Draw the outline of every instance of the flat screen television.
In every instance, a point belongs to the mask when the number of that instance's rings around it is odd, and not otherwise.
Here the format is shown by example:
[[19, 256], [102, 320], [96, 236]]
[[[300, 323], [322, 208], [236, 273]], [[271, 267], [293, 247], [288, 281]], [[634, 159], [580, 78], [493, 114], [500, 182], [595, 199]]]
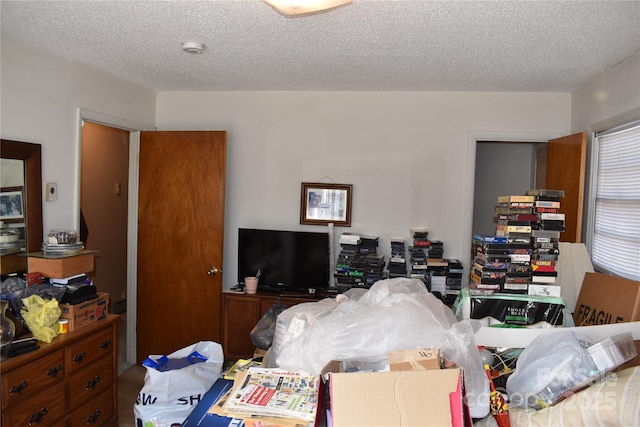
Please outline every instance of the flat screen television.
[[328, 233], [239, 228], [238, 235], [238, 282], [243, 282], [245, 277], [255, 276], [258, 270], [262, 270], [259, 280], [259, 289], [266, 290], [289, 290], [326, 289], [329, 285], [329, 237]]

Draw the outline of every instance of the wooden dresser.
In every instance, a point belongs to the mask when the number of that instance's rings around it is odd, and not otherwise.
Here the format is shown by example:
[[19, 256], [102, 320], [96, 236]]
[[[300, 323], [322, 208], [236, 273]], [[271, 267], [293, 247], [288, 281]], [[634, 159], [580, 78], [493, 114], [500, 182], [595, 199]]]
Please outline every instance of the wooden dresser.
[[121, 316], [109, 314], [107, 318], [57, 337], [50, 344], [40, 343], [40, 349], [12, 358], [4, 359], [0, 365], [2, 390], [2, 427], [37, 426], [41, 427], [54, 426], [68, 427], [83, 426], [117, 426], [117, 399], [118, 327]]

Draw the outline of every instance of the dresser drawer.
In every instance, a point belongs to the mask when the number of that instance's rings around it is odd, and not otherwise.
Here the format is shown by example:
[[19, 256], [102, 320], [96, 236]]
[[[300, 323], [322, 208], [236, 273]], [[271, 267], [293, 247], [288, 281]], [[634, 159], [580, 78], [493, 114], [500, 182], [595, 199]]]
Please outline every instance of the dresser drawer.
[[78, 407], [83, 403], [95, 397], [107, 389], [111, 389], [113, 382], [113, 362], [111, 358], [106, 357], [73, 376], [67, 383], [70, 408], [74, 409]]
[[2, 408], [5, 409], [10, 406], [14, 406], [29, 399], [36, 394], [52, 384], [62, 382], [65, 376], [63, 360], [63, 350], [59, 350], [2, 375]]
[[67, 366], [70, 370], [69, 375], [84, 367], [89, 365], [97, 359], [105, 355], [113, 355], [115, 345], [111, 329], [106, 329], [91, 336], [70, 345], [66, 349], [66, 356]]
[[64, 382], [60, 384], [46, 389], [39, 394], [16, 405], [3, 410], [3, 426], [12, 427], [26, 427], [31, 426], [46, 427], [64, 425], [60, 421], [66, 416], [65, 403], [65, 393]]
[[86, 403], [80, 408], [74, 411], [69, 417], [69, 427], [92, 426], [102, 426], [108, 421], [112, 420], [115, 415], [113, 389], [111, 389], [102, 393], [95, 398]]

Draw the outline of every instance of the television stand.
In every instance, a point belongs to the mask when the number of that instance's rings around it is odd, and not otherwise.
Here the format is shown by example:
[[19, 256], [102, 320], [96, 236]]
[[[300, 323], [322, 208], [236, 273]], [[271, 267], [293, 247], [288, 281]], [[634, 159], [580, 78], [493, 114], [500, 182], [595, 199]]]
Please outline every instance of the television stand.
[[253, 356], [255, 348], [250, 338], [250, 332], [266, 312], [277, 303], [283, 304], [288, 307], [301, 303], [318, 301], [327, 297], [326, 295], [311, 294], [307, 292], [278, 294], [280, 293], [263, 292], [260, 288], [256, 294], [244, 294], [227, 291], [222, 291], [222, 316], [223, 340], [222, 344], [224, 352], [225, 360], [236, 360], [242, 358], [249, 358]]
[[286, 289], [285, 287], [270, 285], [259, 285], [258, 290], [258, 292], [271, 293], [276, 293], [278, 294], [282, 292]]

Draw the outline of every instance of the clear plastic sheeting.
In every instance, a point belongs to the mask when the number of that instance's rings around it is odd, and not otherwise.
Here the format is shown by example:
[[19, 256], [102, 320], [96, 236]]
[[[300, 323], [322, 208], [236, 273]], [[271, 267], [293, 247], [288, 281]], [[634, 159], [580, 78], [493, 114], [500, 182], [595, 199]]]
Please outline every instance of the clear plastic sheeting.
[[555, 404], [568, 396], [581, 390], [611, 371], [637, 355], [632, 335], [628, 333], [618, 334], [601, 340], [594, 344], [591, 338], [579, 332], [573, 331], [541, 335], [531, 342], [523, 351], [518, 359], [515, 371], [507, 378], [506, 387], [511, 403], [514, 407], [541, 409]]
[[367, 291], [363, 289], [352, 289], [334, 298], [327, 298], [317, 302], [311, 302], [294, 305], [278, 315], [272, 347], [269, 350], [269, 356], [263, 365], [266, 367], [277, 367], [276, 361], [280, 352], [285, 345], [298, 337], [320, 318], [332, 313], [339, 303], [349, 300], [357, 300]]
[[[419, 279], [395, 278], [376, 282], [368, 291], [353, 295], [346, 293], [341, 303], [338, 298], [332, 303], [321, 301], [317, 303], [305, 303], [305, 307], [295, 306], [281, 314], [278, 319], [279, 327], [287, 330], [304, 309], [315, 313], [313, 322], [307, 322], [296, 332], [295, 336], [276, 349], [273, 359], [278, 367], [290, 370], [300, 370], [311, 373], [320, 373], [326, 364], [333, 360], [362, 362], [379, 366], [387, 360], [387, 352], [419, 348], [438, 348], [446, 359], [454, 362], [463, 368], [467, 394], [472, 416], [478, 419], [488, 414], [488, 384], [474, 336], [473, 320], [458, 321], [451, 310], [427, 290], [423, 282]], [[298, 313], [292, 317], [290, 310], [295, 309]]]
[[525, 408], [530, 407], [538, 409], [551, 405], [565, 393], [575, 387], [591, 375], [597, 371], [595, 365], [585, 350], [593, 344], [588, 337], [576, 332], [561, 332], [553, 334], [543, 335], [535, 339], [522, 353], [517, 362], [516, 369], [507, 380], [507, 391], [512, 406]]

